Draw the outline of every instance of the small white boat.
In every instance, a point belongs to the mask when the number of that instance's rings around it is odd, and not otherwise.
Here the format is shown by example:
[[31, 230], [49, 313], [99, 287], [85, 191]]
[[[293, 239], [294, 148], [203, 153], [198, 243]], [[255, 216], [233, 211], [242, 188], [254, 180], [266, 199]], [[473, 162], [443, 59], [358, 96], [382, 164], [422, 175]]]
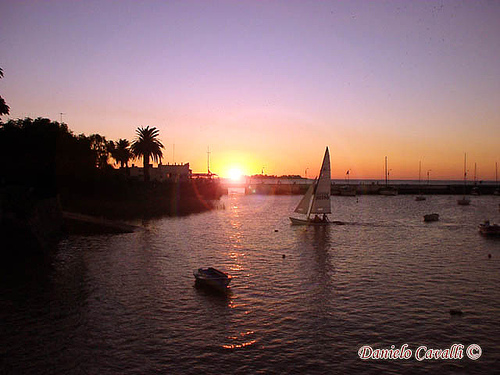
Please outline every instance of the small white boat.
[[431, 222], [438, 221], [439, 219], [439, 214], [435, 213], [431, 213], [433, 214], [428, 214], [424, 215], [424, 221], [427, 222]]
[[327, 225], [331, 223], [326, 215], [331, 213], [330, 194], [331, 196], [331, 178], [329, 149], [327, 147], [324, 155], [319, 178], [315, 180], [299, 203], [294, 212], [306, 216], [302, 218], [289, 217], [293, 225]]
[[498, 224], [490, 224], [490, 220], [485, 220], [484, 223], [480, 224], [479, 226], [479, 230], [481, 234], [490, 235], [500, 235], [500, 225]]
[[231, 276], [221, 271], [211, 267], [207, 268], [200, 268], [196, 271], [193, 272], [197, 284], [209, 287], [218, 291], [226, 292], [229, 284], [231, 280]]

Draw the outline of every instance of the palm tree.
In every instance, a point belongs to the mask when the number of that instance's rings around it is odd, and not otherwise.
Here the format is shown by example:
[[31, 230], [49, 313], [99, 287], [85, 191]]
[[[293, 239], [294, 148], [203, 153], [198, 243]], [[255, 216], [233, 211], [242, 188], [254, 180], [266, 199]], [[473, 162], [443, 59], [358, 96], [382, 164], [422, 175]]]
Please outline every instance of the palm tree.
[[[6, 103], [4, 99], [0, 96], [0, 116], [6, 114], [8, 115], [10, 110], [10, 108]], [[3, 71], [1, 67], [0, 70], [0, 78], [3, 78]]]
[[144, 180], [149, 182], [149, 161], [151, 157], [154, 162], [161, 161], [163, 155], [161, 149], [164, 147], [158, 139], [159, 131], [156, 127], [149, 128], [148, 126], [144, 128], [139, 128], [136, 130], [137, 136], [131, 146], [132, 153], [137, 157], [143, 157]]
[[132, 157], [132, 153], [130, 149], [130, 143], [128, 140], [124, 139], [120, 139], [120, 140], [114, 143], [114, 147], [112, 151], [111, 152], [112, 157], [118, 162], [120, 163], [120, 167], [122, 168], [127, 167], [128, 169], [128, 162]]

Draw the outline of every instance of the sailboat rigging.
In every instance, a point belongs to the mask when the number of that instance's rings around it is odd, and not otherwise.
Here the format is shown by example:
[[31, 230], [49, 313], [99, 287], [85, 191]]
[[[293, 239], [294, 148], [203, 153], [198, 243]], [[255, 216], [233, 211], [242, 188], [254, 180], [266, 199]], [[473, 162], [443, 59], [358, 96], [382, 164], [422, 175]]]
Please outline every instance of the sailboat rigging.
[[418, 194], [415, 198], [416, 201], [422, 201], [426, 200], [426, 197], [422, 195], [421, 188], [420, 190], [421, 182], [421, 161], [419, 161], [419, 196]]
[[465, 152], [464, 159], [464, 195], [462, 199], [458, 199], [457, 201], [458, 205], [468, 205], [470, 204], [470, 200], [467, 196], [466, 198], [466, 191], [467, 175], [467, 171], [466, 166], [467, 156]]

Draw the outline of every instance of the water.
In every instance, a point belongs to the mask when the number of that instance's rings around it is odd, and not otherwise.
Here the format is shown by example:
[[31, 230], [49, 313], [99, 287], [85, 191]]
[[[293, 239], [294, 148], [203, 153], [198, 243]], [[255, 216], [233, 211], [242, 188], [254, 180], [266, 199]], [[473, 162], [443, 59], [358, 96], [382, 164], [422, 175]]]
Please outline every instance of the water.
[[[477, 232], [477, 224], [488, 218], [499, 223], [498, 197], [474, 197], [470, 207], [456, 205], [456, 196], [433, 196], [422, 202], [415, 202], [412, 196], [384, 197], [380, 196], [332, 197], [333, 218], [349, 222], [345, 226], [312, 227], [290, 226], [288, 218], [300, 196], [254, 196], [232, 195], [221, 200], [226, 209], [180, 218], [168, 218], [146, 222], [144, 232], [112, 236], [72, 237], [61, 242], [54, 256], [45, 262], [30, 263], [20, 277], [18, 268], [3, 273], [0, 305], [2, 369], [3, 373], [46, 374], [258, 373], [399, 373], [426, 372], [481, 374], [500, 367], [500, 291], [498, 284], [500, 265], [500, 241], [483, 237]], [[380, 348], [399, 347], [406, 342], [413, 351], [419, 346], [444, 349], [455, 343], [480, 345], [484, 353], [476, 362], [468, 359], [444, 361], [360, 360], [357, 350], [364, 345]], [[230, 295], [225, 297], [194, 287], [193, 269], [210, 264], [233, 274]], [[422, 215], [434, 212], [441, 214], [440, 222], [423, 223]], [[449, 309], [462, 309], [464, 316], [450, 316]]]

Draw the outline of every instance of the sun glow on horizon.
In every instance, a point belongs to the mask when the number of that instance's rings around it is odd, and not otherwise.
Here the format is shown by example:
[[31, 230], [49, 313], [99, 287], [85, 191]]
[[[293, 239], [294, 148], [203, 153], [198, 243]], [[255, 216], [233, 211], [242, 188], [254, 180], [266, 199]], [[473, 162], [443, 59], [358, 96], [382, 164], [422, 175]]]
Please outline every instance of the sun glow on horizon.
[[229, 169], [227, 173], [227, 177], [233, 182], [239, 182], [242, 180], [243, 174], [242, 170], [239, 168], [236, 167]]

